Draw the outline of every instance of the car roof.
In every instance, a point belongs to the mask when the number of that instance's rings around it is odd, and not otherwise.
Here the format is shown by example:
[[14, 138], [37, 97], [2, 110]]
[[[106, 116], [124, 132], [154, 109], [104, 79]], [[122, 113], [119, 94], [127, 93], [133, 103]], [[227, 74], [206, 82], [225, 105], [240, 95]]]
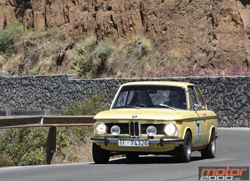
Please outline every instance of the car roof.
[[185, 82], [169, 81], [141, 81], [139, 82], [131, 82], [123, 84], [122, 86], [135, 85], [159, 85], [174, 86], [185, 86], [185, 87], [189, 86], [193, 86], [196, 85], [191, 83]]

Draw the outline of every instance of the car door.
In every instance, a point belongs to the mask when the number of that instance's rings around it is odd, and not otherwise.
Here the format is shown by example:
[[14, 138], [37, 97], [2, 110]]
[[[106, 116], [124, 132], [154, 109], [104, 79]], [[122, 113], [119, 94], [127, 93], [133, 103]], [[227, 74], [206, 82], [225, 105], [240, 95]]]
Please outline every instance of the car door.
[[204, 137], [204, 144], [206, 144], [209, 138], [209, 129], [207, 117], [209, 117], [209, 111], [207, 110], [207, 106], [204, 98], [200, 90], [196, 85], [195, 88], [195, 89], [197, 96], [199, 104], [198, 109], [197, 107], [197, 112], [201, 118], [202, 119], [203, 119], [205, 124]]
[[196, 146], [201, 146], [205, 144], [207, 140], [207, 135], [206, 118], [205, 120], [206, 114], [206, 106], [203, 98], [197, 86], [188, 86], [189, 97], [190, 101], [190, 111], [194, 111], [197, 116], [194, 121], [195, 127], [194, 133], [193, 136], [193, 145]]

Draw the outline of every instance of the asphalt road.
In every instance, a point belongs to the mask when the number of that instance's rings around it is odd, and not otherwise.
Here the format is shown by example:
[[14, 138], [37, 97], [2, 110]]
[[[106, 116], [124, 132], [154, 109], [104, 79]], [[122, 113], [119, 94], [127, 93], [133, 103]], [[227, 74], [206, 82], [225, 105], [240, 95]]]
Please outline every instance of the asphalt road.
[[114, 180], [123, 181], [156, 181], [179, 180], [198, 180], [198, 170], [200, 166], [250, 166], [250, 129], [242, 128], [238, 129], [219, 129], [219, 137], [217, 140], [217, 145], [216, 158], [212, 159], [201, 159], [199, 152], [192, 152], [192, 159], [190, 163], [175, 163], [173, 158], [168, 156], [146, 156], [140, 157], [137, 163], [127, 163], [125, 158], [121, 158], [112, 160], [107, 164], [103, 165], [99, 165], [92, 163], [58, 165], [15, 167], [4, 167], [0, 168], [0, 181], [116, 181]]

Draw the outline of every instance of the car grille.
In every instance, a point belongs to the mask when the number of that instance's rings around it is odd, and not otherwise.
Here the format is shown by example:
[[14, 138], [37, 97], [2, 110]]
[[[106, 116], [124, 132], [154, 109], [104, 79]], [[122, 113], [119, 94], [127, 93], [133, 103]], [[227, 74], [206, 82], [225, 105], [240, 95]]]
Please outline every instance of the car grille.
[[129, 133], [131, 137], [138, 137], [139, 135], [139, 123], [134, 121], [131, 121], [129, 124], [129, 130], [130, 132]]
[[157, 134], [155, 135], [165, 135], [164, 129], [166, 124], [152, 124], [142, 123], [140, 124], [136, 121], [132, 121], [128, 123], [106, 123], [107, 129], [107, 134], [111, 134], [111, 130], [110, 132], [112, 126], [115, 125], [119, 126], [121, 130], [120, 134], [124, 135], [128, 135], [132, 137], [139, 137], [141, 133], [143, 135], [147, 135], [146, 130], [149, 126], [155, 126], [157, 130]]

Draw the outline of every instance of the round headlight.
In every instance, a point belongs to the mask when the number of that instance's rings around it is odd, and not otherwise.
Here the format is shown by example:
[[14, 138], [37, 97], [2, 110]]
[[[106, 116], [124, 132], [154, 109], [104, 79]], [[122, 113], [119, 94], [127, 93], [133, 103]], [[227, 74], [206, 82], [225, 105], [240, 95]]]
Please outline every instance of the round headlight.
[[164, 132], [169, 136], [174, 136], [178, 133], [176, 125], [172, 123], [168, 123], [168, 125], [167, 123], [164, 129]]
[[120, 134], [120, 130], [121, 131], [119, 126], [115, 125], [114, 124], [111, 128], [111, 134], [116, 136]]
[[95, 127], [95, 133], [98, 134], [105, 134], [107, 131], [107, 125], [106, 127], [105, 123], [97, 123]]
[[147, 132], [148, 136], [152, 136], [156, 135], [157, 131], [157, 130], [154, 126], [150, 126], [146, 129], [146, 134]]

